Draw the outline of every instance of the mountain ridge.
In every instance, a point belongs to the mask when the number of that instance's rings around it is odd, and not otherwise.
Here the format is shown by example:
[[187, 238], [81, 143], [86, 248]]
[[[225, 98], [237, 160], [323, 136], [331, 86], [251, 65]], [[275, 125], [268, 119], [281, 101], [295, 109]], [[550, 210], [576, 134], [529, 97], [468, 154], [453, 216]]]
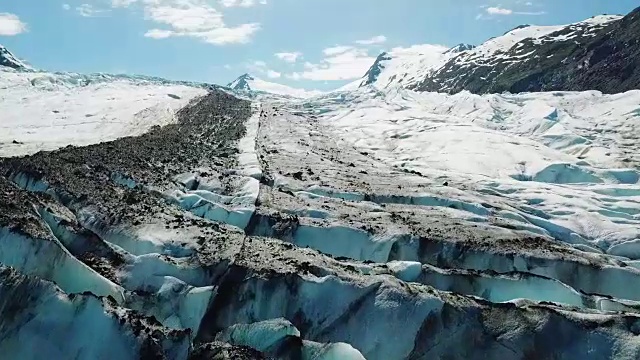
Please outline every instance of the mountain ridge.
[[[512, 93], [546, 91], [577, 91], [596, 90], [606, 93], [618, 93], [640, 88], [640, 7], [623, 17], [603, 15], [590, 18], [584, 21], [564, 26], [550, 27], [518, 27], [502, 36], [488, 40], [473, 52], [452, 58], [437, 71], [427, 75], [421, 82], [411, 88], [419, 91], [456, 93], [464, 90], [479, 94], [508, 92]], [[517, 34], [530, 33], [536, 31], [540, 33], [521, 38], [496, 51], [489, 51], [487, 56], [479, 51], [493, 43], [507, 40]]]

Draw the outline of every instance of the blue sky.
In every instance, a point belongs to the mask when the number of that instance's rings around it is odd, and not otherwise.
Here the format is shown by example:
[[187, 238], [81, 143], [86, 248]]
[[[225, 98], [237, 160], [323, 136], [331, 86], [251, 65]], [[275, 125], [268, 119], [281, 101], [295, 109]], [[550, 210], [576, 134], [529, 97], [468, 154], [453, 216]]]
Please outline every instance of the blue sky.
[[21, 58], [38, 68], [59, 71], [135, 73], [166, 77], [171, 79], [200, 81], [224, 84], [247, 72], [268, 80], [306, 89], [332, 89], [362, 75], [382, 50], [421, 44], [436, 44], [450, 46], [460, 43], [478, 44], [491, 37], [499, 35], [521, 24], [551, 25], [575, 22], [599, 14], [625, 14], [640, 5], [636, 0], [307, 0], [0, 0], [0, 42]]

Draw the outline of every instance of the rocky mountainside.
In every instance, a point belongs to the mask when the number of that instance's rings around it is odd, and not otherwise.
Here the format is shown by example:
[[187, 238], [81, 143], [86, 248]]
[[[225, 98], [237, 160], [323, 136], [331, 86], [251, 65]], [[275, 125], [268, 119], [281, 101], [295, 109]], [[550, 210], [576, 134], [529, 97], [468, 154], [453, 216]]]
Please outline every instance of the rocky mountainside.
[[430, 73], [418, 84], [412, 87], [417, 90], [455, 93], [465, 90], [479, 94], [508, 92], [512, 93], [542, 91], [574, 91], [597, 90], [607, 93], [618, 93], [640, 88], [640, 7], [623, 18], [616, 16], [599, 16], [579, 23], [556, 27], [542, 27], [526, 26], [515, 29], [500, 37], [492, 39], [473, 50], [466, 51], [448, 61], [436, 71]]
[[8, 67], [19, 70], [31, 70], [32, 68], [28, 65], [16, 57], [4, 46], [0, 45], [0, 66]]

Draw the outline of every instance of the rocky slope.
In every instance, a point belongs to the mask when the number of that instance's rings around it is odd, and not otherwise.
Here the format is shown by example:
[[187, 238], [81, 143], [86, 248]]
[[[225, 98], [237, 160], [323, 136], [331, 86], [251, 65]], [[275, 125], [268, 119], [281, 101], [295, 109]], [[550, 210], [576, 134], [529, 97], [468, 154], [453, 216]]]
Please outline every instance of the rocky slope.
[[436, 71], [427, 75], [414, 89], [421, 91], [433, 91], [455, 93], [465, 90], [479, 94], [509, 92], [513, 93], [541, 91], [576, 91], [597, 90], [607, 93], [619, 93], [634, 89], [640, 89], [640, 7], [623, 18], [614, 16], [600, 16], [579, 23], [556, 27], [520, 27], [500, 37], [490, 40], [472, 51], [466, 51], [450, 60]]
[[0, 45], [0, 66], [12, 68], [18, 70], [32, 70], [32, 68], [28, 65], [16, 57], [4, 46]]

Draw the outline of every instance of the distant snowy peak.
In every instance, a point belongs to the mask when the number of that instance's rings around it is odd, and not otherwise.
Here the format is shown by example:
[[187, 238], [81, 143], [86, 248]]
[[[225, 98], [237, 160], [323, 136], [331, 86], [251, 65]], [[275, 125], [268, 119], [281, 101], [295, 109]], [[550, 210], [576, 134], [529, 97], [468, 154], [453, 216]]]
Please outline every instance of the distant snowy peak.
[[242, 75], [227, 85], [227, 86], [233, 90], [241, 92], [261, 92], [284, 96], [300, 98], [308, 98], [322, 94], [322, 92], [314, 90], [307, 90], [290, 87], [285, 85], [262, 80], [247, 73]]
[[234, 90], [241, 91], [250, 91], [252, 90], [250, 84], [251, 81], [252, 83], [255, 79], [249, 74], [246, 74], [242, 75], [232, 82], [228, 84], [228, 87]]
[[4, 46], [0, 45], [0, 66], [8, 67], [19, 70], [33, 70], [30, 66], [20, 60], [14, 55]]

